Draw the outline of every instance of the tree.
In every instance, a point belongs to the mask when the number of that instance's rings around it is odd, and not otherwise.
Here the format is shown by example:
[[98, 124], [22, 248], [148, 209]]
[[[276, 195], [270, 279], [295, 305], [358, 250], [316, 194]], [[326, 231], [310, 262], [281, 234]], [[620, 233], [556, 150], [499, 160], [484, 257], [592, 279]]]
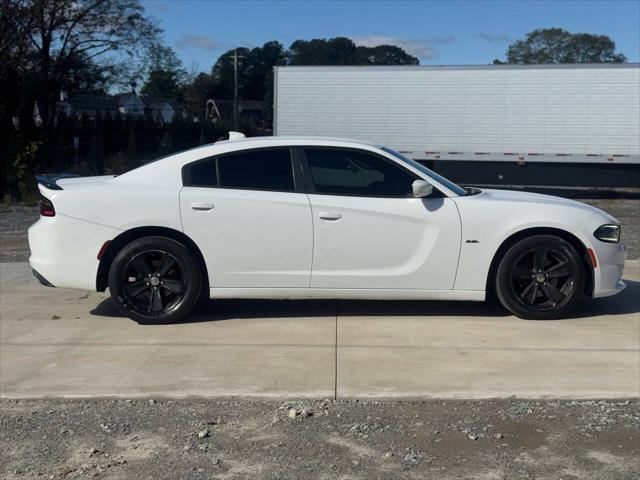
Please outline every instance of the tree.
[[183, 66], [182, 62], [177, 56], [174, 50], [170, 47], [165, 46], [160, 43], [154, 43], [149, 47], [148, 56], [146, 60], [146, 67], [148, 71], [155, 71], [159, 70], [176, 72], [181, 82], [186, 78], [186, 71]]
[[257, 47], [251, 50], [248, 55], [244, 64], [243, 77], [243, 97], [255, 99], [264, 99], [267, 94], [272, 92], [273, 76], [273, 67], [279, 65], [284, 65], [287, 61], [287, 53], [282, 44], [276, 41], [271, 41], [266, 43], [261, 47]]
[[210, 72], [213, 83], [210, 93], [217, 98], [231, 98], [233, 94], [234, 70], [234, 51], [238, 56], [238, 69], [239, 97], [246, 99], [263, 99], [271, 93], [273, 78], [273, 67], [279, 65], [411, 65], [418, 64], [418, 59], [409, 55], [397, 46], [386, 45], [374, 47], [357, 47], [351, 39], [340, 37], [330, 39], [296, 40], [287, 51], [278, 41], [270, 41], [261, 46], [250, 49], [244, 47], [230, 50], [221, 55]]
[[[508, 64], [546, 64], [569, 63], [619, 63], [626, 62], [626, 57], [620, 53], [615, 53], [615, 42], [607, 36], [582, 33], [573, 34], [563, 29], [557, 28], [535, 30], [527, 34], [525, 40], [518, 40], [509, 46], [506, 55]], [[501, 63], [497, 59], [494, 64]]]
[[145, 97], [150, 99], [159, 98], [182, 101], [182, 95], [181, 84], [178, 79], [176, 72], [161, 70], [154, 70], [149, 73], [148, 78], [141, 90], [141, 94]]
[[[27, 44], [30, 53], [24, 58], [13, 58], [14, 62], [28, 62], [38, 85], [38, 100], [45, 130], [51, 123], [57, 92], [67, 78], [70, 65], [95, 65], [101, 63], [101, 73], [117, 74], [119, 78], [127, 78], [132, 59], [139, 59], [156, 40], [160, 30], [154, 21], [144, 15], [144, 9], [138, 0], [5, 0], [13, 12], [17, 31], [16, 35]], [[130, 60], [126, 65], [123, 61], [124, 57]]]
[[356, 52], [358, 65], [418, 65], [420, 60], [406, 53], [402, 48], [392, 45], [381, 45], [374, 47], [368, 47], [358, 46]]
[[147, 79], [141, 90], [142, 95], [148, 97], [160, 97], [182, 101], [183, 97], [181, 88], [185, 81], [186, 77], [186, 73], [180, 60], [171, 48], [158, 44], [151, 46], [148, 62], [145, 69], [147, 72], [145, 75]]
[[329, 40], [322, 39], [302, 40], [297, 40], [291, 44], [289, 57], [291, 65], [358, 65], [357, 47], [353, 41], [344, 37], [337, 37]]
[[419, 60], [405, 52], [402, 48], [391, 45], [384, 45], [373, 47], [356, 46], [352, 40], [344, 37], [338, 37], [331, 39], [314, 39], [309, 41], [301, 40], [293, 42], [290, 48], [288, 58], [290, 65], [417, 65]]
[[211, 92], [215, 98], [232, 98], [234, 89], [234, 51], [238, 56], [238, 68], [239, 96], [243, 97], [248, 93], [244, 87], [244, 82], [246, 78], [244, 74], [245, 66], [247, 65], [250, 52], [248, 48], [241, 47], [236, 49], [229, 50], [220, 56], [212, 68], [211, 73], [214, 82], [213, 92]]
[[217, 85], [212, 76], [205, 73], [201, 73], [196, 76], [192, 82], [183, 86], [182, 91], [187, 110], [191, 118], [195, 117], [202, 118], [205, 112], [205, 103], [208, 99], [213, 98]]
[[215, 83], [213, 94], [220, 98], [231, 98], [233, 94], [234, 70], [234, 51], [238, 56], [238, 72], [239, 94], [240, 98], [258, 100], [263, 99], [266, 93], [271, 87], [273, 76], [273, 67], [287, 63], [287, 53], [282, 44], [276, 41], [269, 41], [262, 46], [251, 49], [239, 48], [228, 51], [221, 55], [212, 69], [211, 75]]
[[271, 122], [273, 97], [273, 67], [280, 65], [417, 65], [419, 62], [417, 58], [407, 54], [402, 48], [391, 45], [372, 47], [356, 46], [352, 40], [344, 37], [330, 39], [296, 40], [287, 51], [278, 41], [270, 41], [261, 46], [250, 49], [245, 47], [230, 50], [221, 55], [212, 68], [210, 75], [199, 74], [190, 85], [186, 85], [183, 90], [189, 111], [194, 115], [200, 116], [204, 103], [209, 98], [232, 99], [234, 90], [234, 53], [238, 54], [238, 91], [240, 99], [264, 101], [264, 119], [267, 124]]

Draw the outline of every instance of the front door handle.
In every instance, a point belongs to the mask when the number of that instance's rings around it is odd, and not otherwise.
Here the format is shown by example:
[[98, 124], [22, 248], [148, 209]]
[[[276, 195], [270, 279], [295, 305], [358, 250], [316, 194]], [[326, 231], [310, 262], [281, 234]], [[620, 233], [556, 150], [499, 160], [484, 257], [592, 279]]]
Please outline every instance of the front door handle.
[[190, 204], [190, 205], [193, 210], [202, 211], [208, 211], [213, 210], [214, 206], [213, 203], [197, 202], [195, 202]]
[[335, 221], [339, 220], [342, 218], [342, 214], [338, 212], [320, 212], [320, 215], [319, 213], [320, 218], [324, 220]]

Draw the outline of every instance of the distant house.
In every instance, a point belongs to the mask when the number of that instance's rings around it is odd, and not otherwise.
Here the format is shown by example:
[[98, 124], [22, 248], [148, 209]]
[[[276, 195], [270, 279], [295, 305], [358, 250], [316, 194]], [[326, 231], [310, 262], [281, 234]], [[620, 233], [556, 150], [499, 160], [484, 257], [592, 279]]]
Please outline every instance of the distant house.
[[60, 99], [56, 104], [56, 114], [68, 116], [82, 116], [86, 115], [89, 119], [95, 119], [98, 112], [104, 117], [107, 114], [115, 115], [119, 113], [124, 116], [143, 116], [145, 113], [145, 104], [139, 97], [132, 93], [113, 96], [100, 94], [90, 94], [84, 93], [68, 96], [65, 92], [61, 92]]
[[[260, 122], [264, 116], [264, 102], [255, 100], [238, 100], [238, 118], [249, 118]], [[213, 99], [218, 113], [222, 120], [229, 121], [233, 119], [233, 100], [223, 99]]]
[[118, 111], [123, 115], [130, 116], [140, 116], [144, 115], [145, 111], [145, 105], [143, 101], [136, 95], [132, 93], [127, 94], [123, 94], [115, 96], [114, 98], [117, 102], [118, 107]]
[[175, 114], [175, 111], [173, 107], [170, 103], [166, 101], [160, 102], [155, 102], [147, 104], [147, 109], [153, 119], [162, 123], [169, 123], [172, 121]]
[[60, 99], [56, 104], [56, 115], [73, 116], [86, 116], [91, 119], [95, 119], [98, 112], [104, 117], [107, 113], [114, 115], [118, 112], [118, 104], [114, 97], [100, 94], [77, 94], [72, 97], [68, 97], [65, 92], [61, 92]]
[[145, 97], [146, 111], [153, 119], [161, 123], [166, 124], [170, 123], [174, 120], [175, 116], [182, 113], [184, 109], [184, 105], [175, 102], [170, 99], [159, 97]]

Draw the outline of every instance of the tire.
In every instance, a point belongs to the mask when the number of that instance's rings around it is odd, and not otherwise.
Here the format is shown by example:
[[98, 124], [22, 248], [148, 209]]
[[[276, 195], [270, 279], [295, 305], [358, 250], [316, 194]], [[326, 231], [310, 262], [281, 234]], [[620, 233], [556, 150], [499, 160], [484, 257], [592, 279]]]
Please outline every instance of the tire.
[[165, 324], [178, 322], [189, 314], [200, 298], [202, 290], [202, 276], [195, 257], [183, 244], [169, 238], [153, 236], [137, 239], [128, 244], [119, 251], [111, 265], [109, 272], [108, 283], [111, 297], [120, 312], [141, 324]]
[[497, 270], [495, 283], [497, 296], [503, 306], [517, 316], [524, 319], [548, 320], [566, 317], [580, 300], [584, 291], [585, 270], [582, 260], [573, 246], [561, 238], [549, 235], [535, 235], [519, 241], [510, 248], [501, 260]]

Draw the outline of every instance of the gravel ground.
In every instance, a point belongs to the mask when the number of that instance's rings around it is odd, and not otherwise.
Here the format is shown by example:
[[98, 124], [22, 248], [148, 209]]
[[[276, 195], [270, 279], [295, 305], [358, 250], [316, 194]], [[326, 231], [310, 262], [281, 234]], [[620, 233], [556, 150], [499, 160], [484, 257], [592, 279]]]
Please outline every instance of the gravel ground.
[[[4, 400], [0, 400], [0, 479], [63, 478], [155, 479], [159, 478], [206, 479], [427, 479], [585, 479], [640, 480], [640, 401], [526, 401], [522, 400], [401, 402], [393, 401], [340, 401], [274, 402], [239, 400], [218, 401], [118, 400]], [[27, 261], [26, 228], [38, 218], [37, 207], [17, 205], [0, 208], [0, 262]], [[640, 258], [640, 200], [596, 200], [581, 200], [615, 215], [624, 225], [623, 234], [630, 258]]]
[[627, 259], [640, 259], [640, 199], [579, 199], [579, 201], [589, 204], [604, 211], [617, 218], [622, 223], [622, 240], [627, 248]]
[[[14, 205], [9, 207], [0, 207], [0, 262], [23, 262], [28, 260], [29, 254], [26, 231], [29, 226], [38, 220], [38, 206]], [[627, 254], [629, 259], [640, 259], [640, 199], [578, 199], [584, 202], [606, 211], [622, 222], [623, 228], [623, 241], [627, 247]]]
[[132, 479], [136, 478], [301, 479], [533, 479], [638, 479], [640, 470], [640, 401], [427, 401], [421, 402], [333, 401], [311, 402], [114, 400], [78, 401], [64, 400], [4, 400], [0, 402], [0, 477], [4, 479], [44, 478], [56, 479], [91, 478]]
[[11, 206], [0, 206], [0, 262], [24, 262], [28, 260], [29, 252], [27, 237], [27, 230], [29, 226], [37, 221], [39, 217], [39, 207], [21, 204], [16, 204]]

